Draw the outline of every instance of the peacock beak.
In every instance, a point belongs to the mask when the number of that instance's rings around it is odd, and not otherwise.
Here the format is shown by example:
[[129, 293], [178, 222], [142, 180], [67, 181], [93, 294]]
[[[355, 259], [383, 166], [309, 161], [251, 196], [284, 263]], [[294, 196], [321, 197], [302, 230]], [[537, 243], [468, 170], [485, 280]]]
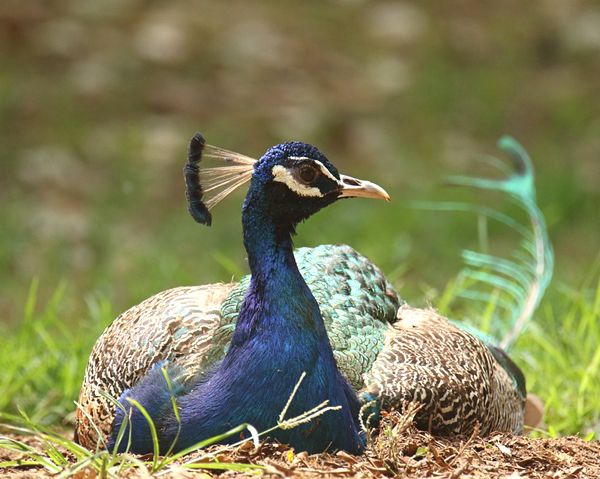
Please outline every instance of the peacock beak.
[[386, 191], [376, 184], [365, 180], [358, 179], [344, 175], [340, 175], [340, 179], [344, 186], [339, 190], [340, 192], [339, 198], [348, 197], [362, 197], [380, 199], [384, 199], [389, 202], [390, 201], [390, 197]]

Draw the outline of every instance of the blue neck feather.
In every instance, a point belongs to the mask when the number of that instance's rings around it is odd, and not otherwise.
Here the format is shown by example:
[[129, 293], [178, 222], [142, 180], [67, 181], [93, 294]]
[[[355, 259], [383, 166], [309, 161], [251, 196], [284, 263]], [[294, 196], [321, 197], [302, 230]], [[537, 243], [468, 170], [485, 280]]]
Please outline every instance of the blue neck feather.
[[[361, 452], [365, 445], [358, 426], [359, 405], [354, 391], [338, 371], [318, 305], [300, 273], [294, 259], [291, 236], [294, 225], [277, 226], [263, 188], [252, 184], [243, 211], [244, 241], [247, 250], [252, 276], [228, 353], [207, 378], [190, 387], [177, 400], [181, 421], [180, 428], [169, 401], [161, 410], [150, 412], [161, 435], [161, 447], [166, 451], [180, 433], [174, 450], [181, 450], [245, 422], [261, 431], [274, 427], [303, 371], [306, 376], [292, 401], [285, 418], [293, 418], [312, 409], [324, 401], [329, 401], [327, 406], [341, 406], [340, 410], [328, 411], [310, 422], [288, 430], [276, 429], [269, 437], [310, 453], [341, 449], [353, 453]], [[149, 385], [142, 382], [127, 394], [134, 397], [148, 396], [156, 400], [160, 377]], [[146, 447], [143, 430], [134, 418], [134, 453]], [[240, 437], [232, 437], [231, 442], [237, 441]], [[115, 424], [120, 423], [118, 414]]]

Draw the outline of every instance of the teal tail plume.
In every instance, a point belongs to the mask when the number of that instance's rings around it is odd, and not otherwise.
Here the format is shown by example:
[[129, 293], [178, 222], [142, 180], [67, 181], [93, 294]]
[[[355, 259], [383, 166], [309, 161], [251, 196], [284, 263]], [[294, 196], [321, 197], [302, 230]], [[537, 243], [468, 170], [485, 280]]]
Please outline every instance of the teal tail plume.
[[502, 348], [506, 350], [510, 348], [527, 325], [538, 306], [551, 280], [554, 263], [553, 249], [547, 231], [544, 217], [537, 205], [534, 181], [534, 172], [530, 157], [523, 147], [511, 137], [503, 136], [497, 146], [509, 156], [513, 164], [512, 170], [503, 162], [493, 157], [485, 158], [486, 162], [502, 171], [507, 177], [497, 180], [460, 176], [449, 177], [447, 184], [462, 185], [484, 190], [505, 192], [512, 202], [526, 212], [531, 224], [530, 229], [511, 217], [492, 208], [474, 204], [443, 202], [432, 207], [441, 210], [469, 211], [500, 221], [515, 230], [522, 237], [519, 246], [513, 251], [511, 259], [465, 249], [462, 253], [466, 268], [461, 272], [469, 286], [460, 292], [458, 296], [496, 306], [487, 337], [488, 342], [491, 338]]

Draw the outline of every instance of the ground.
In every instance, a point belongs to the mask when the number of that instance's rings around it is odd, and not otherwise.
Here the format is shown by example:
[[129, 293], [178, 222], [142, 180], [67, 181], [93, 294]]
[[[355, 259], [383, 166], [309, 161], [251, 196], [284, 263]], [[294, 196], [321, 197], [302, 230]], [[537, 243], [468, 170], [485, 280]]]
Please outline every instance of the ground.
[[[217, 445], [208, 450], [213, 455], [208, 457], [206, 452], [192, 454], [160, 471], [157, 476], [168, 478], [205, 478], [219, 475], [223, 478], [256, 477], [261, 474], [270, 477], [321, 478], [377, 478], [381, 477], [454, 479], [463, 478], [517, 479], [522, 478], [600, 478], [600, 441], [588, 441], [576, 436], [557, 438], [531, 438], [500, 433], [483, 438], [474, 433], [471, 437], [461, 436], [449, 438], [434, 437], [426, 432], [416, 430], [410, 420], [394, 412], [383, 421], [380, 432], [372, 438], [370, 450], [362, 456], [353, 456], [345, 453], [310, 455], [303, 453], [294, 454], [287, 446], [263, 443], [256, 449], [249, 441], [233, 450], [225, 450]], [[188, 470], [180, 466], [184, 461], [213, 462], [215, 457], [219, 462], [264, 465], [264, 471], [238, 471]], [[12, 479], [35, 479], [52, 475], [44, 469], [24, 466], [2, 470], [0, 476]], [[133, 468], [120, 472], [119, 477], [135, 478], [148, 476]], [[0, 448], [0, 462], [19, 459], [18, 454]], [[78, 471], [74, 476], [79, 479], [98, 477], [95, 471], [89, 468]], [[41, 450], [39, 442], [35, 437], [18, 438]]]

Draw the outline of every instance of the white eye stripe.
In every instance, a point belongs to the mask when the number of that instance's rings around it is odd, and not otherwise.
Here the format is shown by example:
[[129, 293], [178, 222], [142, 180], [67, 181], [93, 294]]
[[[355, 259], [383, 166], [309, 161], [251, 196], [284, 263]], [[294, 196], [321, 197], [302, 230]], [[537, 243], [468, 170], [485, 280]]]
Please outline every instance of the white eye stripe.
[[289, 159], [297, 161], [309, 161], [319, 166], [321, 173], [337, 183], [343, 188], [343, 184], [338, 179], [334, 177], [332, 173], [318, 160], [306, 157], [288, 157]]
[[318, 197], [322, 197], [323, 195], [319, 188], [300, 183], [293, 176], [290, 170], [281, 165], [275, 165], [272, 170], [273, 176], [274, 176], [273, 181], [284, 183], [289, 189], [302, 196]]

